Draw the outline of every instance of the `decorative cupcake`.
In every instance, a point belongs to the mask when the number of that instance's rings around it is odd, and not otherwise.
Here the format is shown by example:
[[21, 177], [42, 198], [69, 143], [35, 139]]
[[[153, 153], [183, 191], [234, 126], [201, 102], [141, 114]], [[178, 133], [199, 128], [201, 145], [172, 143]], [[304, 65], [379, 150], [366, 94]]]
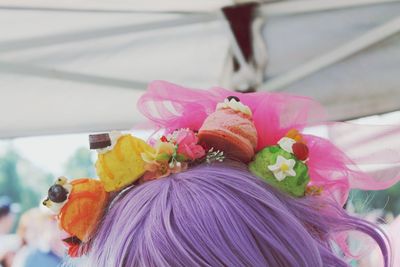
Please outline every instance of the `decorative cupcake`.
[[153, 153], [155, 152], [153, 148], [144, 141], [129, 134], [124, 135], [118, 132], [112, 132], [108, 134], [98, 134], [89, 136], [90, 144], [90, 149], [96, 149], [98, 153], [98, 159], [95, 166], [97, 174], [103, 183], [106, 190], [108, 192], [120, 190], [138, 180], [145, 172], [145, 161], [142, 159], [141, 154], [146, 152]]
[[249, 168], [252, 173], [261, 178], [271, 185], [294, 196], [299, 197], [304, 196], [310, 179], [306, 163], [308, 156], [308, 149], [301, 137], [297, 131], [289, 131], [289, 133], [278, 142], [278, 145], [267, 147], [257, 153], [253, 161], [249, 164]]
[[58, 217], [60, 227], [70, 236], [63, 240], [69, 247], [69, 255], [78, 257], [80, 244], [88, 241], [92, 232], [99, 223], [108, 199], [108, 194], [105, 190], [101, 181], [88, 178], [77, 179], [70, 182], [64, 177], [60, 177], [53, 186], [51, 186], [48, 192], [48, 196], [42, 203], [51, 209]]
[[217, 105], [216, 111], [208, 116], [204, 122], [198, 133], [199, 141], [201, 144], [205, 144], [210, 148], [217, 150], [223, 151], [228, 158], [239, 160], [246, 163], [250, 161], [254, 155], [257, 144], [257, 132], [252, 119], [252, 113], [249, 107], [240, 102], [239, 97], [231, 96], [224, 100], [224, 102]]

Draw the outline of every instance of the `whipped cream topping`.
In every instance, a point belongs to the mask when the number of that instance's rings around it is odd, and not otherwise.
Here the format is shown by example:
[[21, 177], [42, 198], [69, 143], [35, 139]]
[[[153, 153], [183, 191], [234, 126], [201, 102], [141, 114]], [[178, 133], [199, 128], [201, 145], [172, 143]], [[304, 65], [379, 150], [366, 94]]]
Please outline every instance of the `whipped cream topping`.
[[233, 99], [227, 100], [229, 99], [225, 99], [223, 103], [218, 103], [216, 109], [219, 110], [229, 108], [235, 111], [237, 111], [250, 116], [252, 115], [250, 108], [239, 101], [236, 100], [232, 98]]
[[292, 145], [296, 143], [296, 140], [293, 139], [288, 137], [283, 137], [278, 141], [278, 145], [285, 151], [293, 154], [293, 150]]
[[102, 154], [106, 153], [114, 148], [118, 141], [121, 136], [122, 138], [123, 134], [121, 132], [117, 131], [111, 131], [109, 134], [110, 139], [111, 141], [111, 145], [107, 147], [98, 149], [96, 149], [97, 153]]

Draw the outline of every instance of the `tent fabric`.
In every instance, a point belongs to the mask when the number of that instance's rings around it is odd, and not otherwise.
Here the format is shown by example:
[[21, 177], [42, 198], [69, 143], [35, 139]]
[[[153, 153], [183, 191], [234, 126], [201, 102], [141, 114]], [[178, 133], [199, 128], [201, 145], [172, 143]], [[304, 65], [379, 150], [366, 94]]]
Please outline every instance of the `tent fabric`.
[[[231, 40], [228, 25], [218, 10], [231, 1], [185, 1], [175, 1], [169, 6], [151, 1], [142, 6], [121, 0], [110, 3], [102, 1], [44, 1], [4, 0], [0, 5], [0, 74], [0, 138], [79, 132], [93, 132], [114, 129], [128, 129], [144, 120], [136, 108], [136, 102], [151, 80], [166, 80], [194, 88], [208, 88], [219, 85]], [[264, 35], [269, 55], [265, 84], [304, 64], [329, 52], [353, 39], [397, 18], [400, 11], [400, 1], [375, 1], [379, 3], [309, 12], [285, 12], [277, 8], [279, 3], [267, 3], [262, 6], [262, 13], [265, 17]], [[400, 58], [400, 24], [399, 31], [370, 47], [313, 73], [278, 90], [312, 97], [321, 102], [332, 119], [343, 120], [392, 111], [400, 109], [400, 77], [398, 73]], [[299, 3], [322, 3], [314, 0], [284, 1], [286, 5], [297, 7]]]

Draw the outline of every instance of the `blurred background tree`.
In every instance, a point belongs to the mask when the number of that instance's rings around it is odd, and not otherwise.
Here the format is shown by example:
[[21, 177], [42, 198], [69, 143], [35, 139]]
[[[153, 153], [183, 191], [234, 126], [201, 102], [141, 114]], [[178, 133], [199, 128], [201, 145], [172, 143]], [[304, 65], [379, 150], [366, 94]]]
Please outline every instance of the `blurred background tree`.
[[[42, 192], [39, 190], [46, 188], [46, 184], [49, 180], [50, 174], [37, 169], [28, 162], [21, 158], [21, 157], [16, 150], [10, 148], [0, 159], [0, 195], [6, 195], [10, 197], [14, 203], [19, 203], [22, 211], [24, 211], [38, 205]], [[37, 179], [39, 175], [40, 179]], [[35, 186], [32, 186], [33, 182]]]
[[[55, 181], [55, 176], [51, 173], [39, 168], [24, 158], [11, 145], [0, 157], [0, 196], [4, 195], [10, 197], [13, 202], [19, 204], [21, 210], [20, 214], [29, 209], [38, 206], [46, 194], [49, 187]], [[66, 161], [64, 168], [64, 173], [66, 177], [70, 178], [91, 177], [95, 177], [94, 161], [92, 160], [92, 152], [85, 148], [78, 148]], [[16, 221], [18, 221], [19, 217], [18, 215]]]
[[0, 158], [0, 196], [9, 196], [13, 202], [19, 204], [20, 210], [21, 212], [17, 214], [17, 216], [14, 227], [15, 230], [20, 215], [28, 209], [38, 206], [43, 195], [51, 180], [51, 174], [46, 173], [32, 165], [31, 163], [25, 160], [19, 155], [17, 151], [10, 147]]
[[17, 165], [20, 158], [16, 151], [8, 150], [5, 155], [0, 158], [0, 195], [8, 195], [12, 199], [19, 202], [20, 198], [20, 186], [21, 188], [19, 177], [17, 171]]
[[64, 172], [66, 177], [73, 178], [78, 178], [87, 177], [92, 178], [96, 177], [94, 166], [94, 161], [92, 156], [92, 152], [86, 148], [80, 147], [69, 157], [65, 165]]

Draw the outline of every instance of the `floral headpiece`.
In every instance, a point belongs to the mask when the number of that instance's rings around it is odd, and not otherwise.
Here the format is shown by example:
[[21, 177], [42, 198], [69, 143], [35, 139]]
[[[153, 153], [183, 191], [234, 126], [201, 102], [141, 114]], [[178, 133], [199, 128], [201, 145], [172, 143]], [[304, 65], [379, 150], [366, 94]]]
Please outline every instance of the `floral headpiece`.
[[89, 243], [96, 228], [112, 198], [125, 188], [168, 176], [199, 164], [210, 164], [230, 159], [248, 164], [249, 171], [274, 187], [294, 197], [315, 196], [328, 197], [336, 200], [341, 204], [345, 203], [350, 187], [371, 188], [372, 183], [378, 189], [392, 185], [399, 177], [387, 180], [382, 187], [379, 181], [354, 168], [354, 161], [347, 157], [344, 152], [328, 140], [302, 133], [305, 127], [322, 121], [323, 113], [319, 104], [308, 98], [284, 94], [260, 93], [241, 94], [218, 88], [207, 90], [199, 90], [184, 88], [167, 82], [157, 81], [150, 84], [149, 89], [139, 101], [138, 108], [158, 129], [163, 129], [164, 133], [156, 138], [152, 137], [147, 142], [131, 135], [118, 132], [90, 135], [90, 149], [97, 149], [98, 157], [95, 168], [99, 179], [75, 179], [70, 182], [64, 177], [59, 178], [54, 185], [50, 187], [47, 199], [42, 203], [57, 214], [62, 229], [70, 235], [64, 241], [69, 245], [69, 254], [74, 257], [86, 252], [83, 245]]

